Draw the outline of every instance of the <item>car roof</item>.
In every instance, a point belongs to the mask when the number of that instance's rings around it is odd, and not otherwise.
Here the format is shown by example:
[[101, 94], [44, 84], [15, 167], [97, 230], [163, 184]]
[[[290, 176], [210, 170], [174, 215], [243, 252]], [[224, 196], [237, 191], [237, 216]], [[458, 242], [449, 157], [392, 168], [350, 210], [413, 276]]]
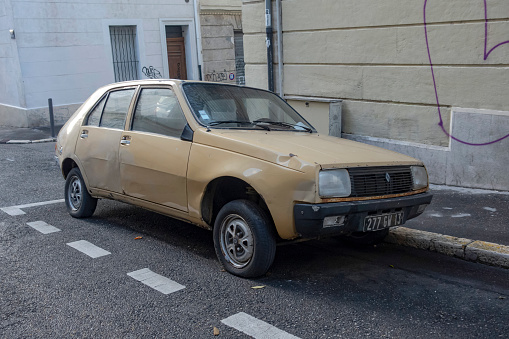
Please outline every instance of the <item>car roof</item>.
[[[106, 85], [100, 88], [106, 91], [111, 89], [123, 87], [143, 85], [155, 85], [166, 84], [170, 85], [186, 83], [202, 83], [219, 84], [225, 85], [225, 83], [212, 82], [208, 81], [191, 80], [169, 79], [145, 79], [141, 80], [135, 80], [120, 82], [113, 83]], [[231, 85], [238, 86], [236, 84], [227, 84]]]

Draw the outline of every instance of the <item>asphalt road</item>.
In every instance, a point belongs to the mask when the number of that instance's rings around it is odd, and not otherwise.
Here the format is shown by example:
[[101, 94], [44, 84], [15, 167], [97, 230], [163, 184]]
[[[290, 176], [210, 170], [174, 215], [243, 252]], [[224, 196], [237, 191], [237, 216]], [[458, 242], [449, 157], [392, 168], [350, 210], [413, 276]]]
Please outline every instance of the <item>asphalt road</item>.
[[[221, 321], [233, 316], [247, 314], [272, 326], [264, 332], [269, 338], [295, 336], [301, 338], [363, 338], [367, 337], [412, 338], [444, 337], [483, 338], [507, 337], [509, 332], [509, 271], [459, 260], [434, 253], [386, 244], [368, 248], [356, 248], [328, 239], [278, 247], [275, 262], [267, 276], [255, 280], [238, 278], [222, 271], [214, 252], [211, 232], [131, 206], [101, 199], [93, 218], [80, 220], [74, 219], [67, 214], [63, 202], [23, 208], [25, 214], [13, 216], [0, 211], [0, 338], [107, 337], [212, 338], [214, 326], [219, 330], [218, 338], [248, 338], [247, 334]], [[64, 182], [53, 159], [53, 143], [25, 145], [0, 145], [0, 208], [62, 199]], [[132, 278], [127, 274], [145, 268], [186, 287], [172, 293], [164, 294]], [[111, 253], [94, 259], [66, 244], [85, 240]], [[39, 220], [58, 228], [58, 232], [43, 234], [26, 224]], [[247, 323], [238, 322], [238, 327], [248, 332], [257, 324], [254, 320]]]

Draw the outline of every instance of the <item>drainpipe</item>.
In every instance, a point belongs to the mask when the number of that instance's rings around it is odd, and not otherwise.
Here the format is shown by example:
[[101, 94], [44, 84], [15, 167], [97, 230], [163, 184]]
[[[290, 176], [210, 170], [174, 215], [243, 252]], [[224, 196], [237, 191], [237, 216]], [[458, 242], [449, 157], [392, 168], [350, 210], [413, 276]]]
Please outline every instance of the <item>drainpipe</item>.
[[283, 43], [282, 20], [282, 13], [281, 0], [276, 0], [277, 22], [277, 42], [278, 64], [278, 86], [279, 94], [282, 98], [284, 96], [283, 83]]
[[267, 60], [268, 72], [268, 87], [269, 91], [274, 91], [273, 67], [273, 58], [272, 37], [273, 33], [272, 22], [272, 0], [265, 0], [265, 12], [266, 34]]
[[199, 0], [194, 0], [194, 10], [195, 24], [196, 38], [196, 42], [198, 58], [198, 64], [199, 80], [203, 79], [202, 73], [203, 73], [202, 65], [203, 65], [202, 45], [201, 38], [201, 27], [200, 23], [199, 6]]

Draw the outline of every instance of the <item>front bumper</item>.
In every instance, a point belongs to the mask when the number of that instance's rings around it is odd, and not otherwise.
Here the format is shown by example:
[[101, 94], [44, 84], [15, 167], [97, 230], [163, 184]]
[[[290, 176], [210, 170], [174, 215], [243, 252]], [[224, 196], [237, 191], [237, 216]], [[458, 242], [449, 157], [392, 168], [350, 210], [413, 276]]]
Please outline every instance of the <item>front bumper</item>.
[[[430, 204], [432, 197], [432, 193], [426, 192], [424, 193], [402, 197], [372, 200], [331, 203], [313, 204], [296, 204], [294, 207], [294, 216], [296, 231], [303, 238], [312, 238], [323, 236], [346, 234], [354, 232], [363, 232], [365, 217], [369, 215], [400, 212], [404, 212], [403, 223], [421, 214], [426, 206]], [[324, 218], [334, 216], [345, 216], [345, 220], [344, 224], [340, 226], [324, 227]]]

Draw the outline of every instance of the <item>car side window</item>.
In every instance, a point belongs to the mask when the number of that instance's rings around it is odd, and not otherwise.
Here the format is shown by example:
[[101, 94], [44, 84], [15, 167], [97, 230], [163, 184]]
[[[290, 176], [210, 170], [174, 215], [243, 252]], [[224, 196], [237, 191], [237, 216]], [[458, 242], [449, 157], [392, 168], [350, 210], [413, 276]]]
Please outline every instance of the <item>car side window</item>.
[[106, 101], [106, 97], [104, 97], [95, 107], [88, 116], [87, 121], [84, 125], [93, 126], [99, 126], [100, 120], [104, 105]]
[[134, 93], [136, 89], [128, 89], [126, 90], [122, 90], [111, 92], [109, 95], [104, 108], [102, 117], [100, 123], [100, 127], [105, 127], [119, 129], [124, 129], [125, 121], [131, 100]]
[[183, 114], [182, 110], [174, 92], [168, 88], [146, 88], [141, 91], [135, 111], [131, 130], [161, 134], [167, 136], [179, 138], [187, 122]]

